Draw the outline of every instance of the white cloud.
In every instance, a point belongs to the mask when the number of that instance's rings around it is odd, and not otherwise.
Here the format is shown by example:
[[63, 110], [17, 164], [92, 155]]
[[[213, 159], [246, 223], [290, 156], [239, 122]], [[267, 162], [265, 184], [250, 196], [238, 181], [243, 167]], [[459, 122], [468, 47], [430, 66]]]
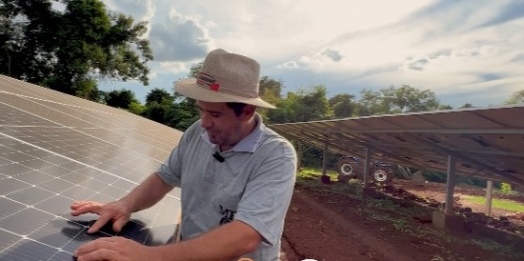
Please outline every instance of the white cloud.
[[251, 56], [261, 62], [264, 73], [280, 78], [293, 87], [296, 83], [317, 82], [324, 80], [329, 92], [346, 90], [339, 83], [345, 83], [349, 86], [383, 86], [406, 84], [423, 88], [431, 88], [438, 93], [469, 92], [481, 93], [491, 91], [498, 86], [507, 92], [524, 86], [524, 81], [520, 75], [524, 68], [524, 36], [518, 33], [524, 28], [524, 14], [518, 12], [524, 5], [520, 0], [468, 0], [458, 1], [436, 0], [401, 0], [395, 1], [381, 0], [359, 1], [333, 0], [328, 1], [290, 0], [243, 1], [231, 0], [174, 1], [162, 0], [109, 0], [107, 4], [116, 8], [129, 7], [125, 12], [150, 19], [152, 26], [150, 39], [155, 55], [152, 71], [160, 78], [173, 74], [183, 74], [189, 72], [190, 64], [202, 60], [209, 50], [219, 48]]
[[185, 62], [200, 59], [202, 59], [213, 46], [213, 42], [209, 36], [207, 28], [201, 24], [198, 20], [193, 19], [183, 15], [173, 8], [171, 8], [168, 14], [168, 18], [161, 22], [157, 22], [152, 25], [150, 36], [151, 45], [155, 56], [155, 61], [181, 61]]

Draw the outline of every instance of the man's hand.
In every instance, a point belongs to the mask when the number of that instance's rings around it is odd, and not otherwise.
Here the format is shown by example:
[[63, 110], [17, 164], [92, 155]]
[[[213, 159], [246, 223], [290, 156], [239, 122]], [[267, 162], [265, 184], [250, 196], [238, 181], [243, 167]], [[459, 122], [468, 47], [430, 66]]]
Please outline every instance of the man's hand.
[[135, 241], [122, 237], [114, 236], [116, 237], [105, 237], [99, 238], [83, 245], [76, 250], [74, 254], [78, 261], [132, 261], [155, 260], [153, 250], [149, 247], [142, 245]]
[[106, 224], [111, 219], [113, 223], [113, 230], [116, 232], [120, 232], [123, 226], [129, 221], [131, 214], [130, 208], [122, 201], [116, 201], [106, 204], [102, 204], [97, 202], [89, 201], [82, 201], [74, 203], [71, 207], [71, 215], [76, 216], [86, 213], [95, 213], [101, 216], [91, 227], [88, 231], [88, 233], [92, 233], [96, 232]]

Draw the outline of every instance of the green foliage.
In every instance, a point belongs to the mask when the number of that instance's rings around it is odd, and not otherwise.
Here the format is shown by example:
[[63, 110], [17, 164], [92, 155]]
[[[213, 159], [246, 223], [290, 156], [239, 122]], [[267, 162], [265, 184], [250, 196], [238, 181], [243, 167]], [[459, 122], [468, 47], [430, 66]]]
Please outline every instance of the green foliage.
[[175, 97], [166, 91], [166, 90], [158, 88], [156, 88], [152, 90], [146, 95], [146, 104], [151, 104], [149, 103], [155, 102], [158, 104], [170, 104], [174, 102], [175, 98]]
[[140, 115], [142, 116], [145, 110], [146, 110], [146, 106], [143, 105], [137, 102], [131, 102], [131, 104], [129, 106], [128, 111], [135, 114]]
[[121, 14], [114, 14], [107, 11], [102, 0], [73, 0], [63, 1], [66, 9], [62, 12], [53, 9], [51, 0], [28, 1], [22, 0], [0, 0], [0, 37], [2, 50], [0, 54], [0, 73], [6, 74], [18, 79], [45, 86], [66, 93], [89, 99], [100, 100], [100, 96], [97, 92], [96, 82], [100, 79], [115, 79], [121, 81], [135, 79], [148, 86], [148, 70], [146, 63], [153, 58], [148, 41], [142, 38], [147, 29], [145, 22], [135, 23], [132, 17]]
[[267, 112], [267, 117], [270, 123], [298, 122], [323, 119], [331, 117], [332, 112], [326, 97], [326, 87], [322, 85], [318, 85], [311, 88], [310, 90], [302, 89], [296, 92], [288, 92], [287, 97], [277, 104], [278, 108]]
[[129, 109], [132, 103], [139, 103], [135, 97], [134, 93], [130, 90], [122, 89], [124, 90], [115, 90], [108, 93], [107, 94], [106, 99], [106, 103], [108, 106], [125, 109]]
[[460, 109], [467, 108], [475, 108], [472, 104], [468, 103], [465, 103], [464, 105], [460, 107]]
[[501, 183], [500, 188], [500, 192], [505, 195], [510, 195], [512, 191], [511, 185], [507, 183]]
[[435, 93], [428, 89], [424, 90], [417, 89], [408, 85], [403, 85], [399, 88], [392, 86], [377, 91], [373, 91], [369, 89], [363, 89], [361, 92], [361, 98], [357, 106], [357, 116], [365, 116], [389, 114], [412, 112], [431, 111], [441, 108], [443, 109], [450, 108], [446, 105], [442, 105], [436, 97]]
[[355, 112], [357, 105], [354, 100], [354, 95], [344, 93], [342, 94], [338, 94], [329, 99], [328, 102], [333, 111], [333, 116], [338, 119], [341, 118], [351, 117]]
[[505, 103], [507, 105], [513, 105], [524, 104], [524, 90], [519, 90], [521, 91], [514, 92], [511, 96]]

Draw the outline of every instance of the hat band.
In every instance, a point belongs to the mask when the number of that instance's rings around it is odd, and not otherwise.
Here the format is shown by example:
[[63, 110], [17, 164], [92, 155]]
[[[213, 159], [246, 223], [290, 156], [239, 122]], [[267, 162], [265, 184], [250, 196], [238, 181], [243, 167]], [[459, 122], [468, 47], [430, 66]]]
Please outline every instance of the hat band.
[[[234, 82], [221, 77], [213, 76], [203, 72], [200, 72], [196, 78], [197, 83], [201, 86], [206, 87], [213, 91], [220, 92], [228, 94], [252, 99], [259, 98], [257, 93], [258, 87], [258, 82], [253, 86], [244, 86], [247, 92], [240, 92], [232, 87], [236, 86]], [[250, 90], [252, 88], [255, 90]]]

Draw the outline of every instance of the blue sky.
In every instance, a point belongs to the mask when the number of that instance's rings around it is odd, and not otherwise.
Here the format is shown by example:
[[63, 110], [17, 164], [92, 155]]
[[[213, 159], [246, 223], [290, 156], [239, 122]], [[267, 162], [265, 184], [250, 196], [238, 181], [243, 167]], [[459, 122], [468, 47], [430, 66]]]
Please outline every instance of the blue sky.
[[285, 91], [322, 84], [326, 86], [329, 96], [339, 93], [349, 93], [357, 95], [362, 88], [376, 89], [407, 84], [417, 88], [433, 90], [443, 103], [456, 107], [468, 102], [480, 106], [499, 105], [514, 92], [524, 88], [524, 0], [518, 0], [395, 0], [375, 0], [359, 1], [337, 0], [312, 1], [308, 0], [231, 0], [179, 1], [157, 0], [104, 0], [109, 10], [131, 14], [136, 20], [149, 22], [148, 37], [156, 59], [148, 64], [151, 69], [150, 86], [144, 86], [137, 82], [101, 82], [101, 89], [108, 90], [125, 88], [133, 90], [141, 102], [150, 90], [157, 87], [172, 91], [173, 82], [186, 77], [191, 65], [201, 61], [210, 50], [219, 48], [253, 57], [261, 63], [263, 75], [284, 81]]

